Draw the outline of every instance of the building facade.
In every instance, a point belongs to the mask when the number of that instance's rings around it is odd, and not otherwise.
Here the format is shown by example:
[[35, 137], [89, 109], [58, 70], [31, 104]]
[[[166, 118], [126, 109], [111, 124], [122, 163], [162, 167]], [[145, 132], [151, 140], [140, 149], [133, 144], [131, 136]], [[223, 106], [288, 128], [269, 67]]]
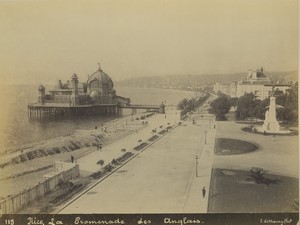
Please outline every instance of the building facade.
[[39, 86], [38, 91], [39, 92], [38, 99], [38, 103], [41, 105], [60, 105], [71, 106], [94, 105], [117, 104], [122, 106], [126, 105], [130, 105], [130, 99], [125, 97], [117, 96], [112, 79], [99, 67], [98, 70], [89, 76], [86, 82], [79, 82], [78, 76], [74, 73], [71, 77], [71, 80], [66, 82], [67, 83], [63, 83], [59, 79], [55, 88], [49, 91], [49, 94], [46, 94], [45, 87], [42, 85]]
[[246, 80], [240, 81], [224, 84], [216, 83], [213, 88], [214, 92], [216, 93], [221, 92], [233, 98], [233, 97], [237, 97], [238, 98], [242, 96], [247, 93], [253, 93], [257, 98], [258, 99], [262, 100], [271, 96], [273, 90], [279, 90], [284, 92], [288, 89], [289, 89], [291, 85], [286, 84], [272, 83], [267, 75], [266, 76], [264, 72], [262, 67], [260, 70], [256, 70], [256, 71], [249, 70], [247, 75]]

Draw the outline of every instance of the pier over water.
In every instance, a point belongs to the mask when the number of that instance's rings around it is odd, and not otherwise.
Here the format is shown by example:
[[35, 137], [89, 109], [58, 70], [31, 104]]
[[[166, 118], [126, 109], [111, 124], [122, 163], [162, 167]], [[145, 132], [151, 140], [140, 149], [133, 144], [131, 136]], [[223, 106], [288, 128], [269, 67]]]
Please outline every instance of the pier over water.
[[149, 112], [165, 113], [165, 108], [164, 104], [158, 105], [131, 105], [130, 100], [131, 99], [116, 95], [113, 82], [109, 76], [104, 72], [103, 72], [99, 64], [98, 70], [89, 76], [86, 82], [79, 82], [77, 75], [74, 73], [71, 78], [71, 80], [63, 84], [59, 79], [57, 85], [54, 89], [49, 91], [49, 95], [45, 93], [45, 87], [41, 84], [38, 89], [38, 103], [30, 104], [28, 106], [28, 117], [36, 119], [62, 118], [81, 117], [86, 117], [104, 115], [123, 115], [123, 109], [131, 109], [131, 114], [135, 114], [138, 109], [144, 109]]
[[131, 114], [135, 115], [138, 109], [144, 109], [148, 112], [152, 112], [163, 113], [165, 112], [165, 105], [131, 105], [123, 106], [112, 104], [92, 105], [70, 106], [53, 105], [49, 105], [29, 104], [28, 107], [28, 117], [34, 119], [45, 119], [56, 118], [58, 119], [76, 117], [89, 117], [103, 115], [103, 116], [107, 115], [111, 115], [122, 116], [123, 114], [123, 109], [131, 109]]

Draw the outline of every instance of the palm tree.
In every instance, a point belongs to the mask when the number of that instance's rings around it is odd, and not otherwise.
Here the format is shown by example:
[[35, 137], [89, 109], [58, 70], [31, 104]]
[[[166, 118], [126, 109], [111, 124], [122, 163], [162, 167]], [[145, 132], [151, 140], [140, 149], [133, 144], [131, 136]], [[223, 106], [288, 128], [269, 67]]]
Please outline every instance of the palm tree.
[[116, 165], [118, 162], [117, 163], [116, 159], [113, 159], [111, 163], [112, 165]]
[[102, 160], [100, 160], [96, 163], [99, 164], [101, 167], [101, 169], [104, 164], [104, 160], [100, 159]]

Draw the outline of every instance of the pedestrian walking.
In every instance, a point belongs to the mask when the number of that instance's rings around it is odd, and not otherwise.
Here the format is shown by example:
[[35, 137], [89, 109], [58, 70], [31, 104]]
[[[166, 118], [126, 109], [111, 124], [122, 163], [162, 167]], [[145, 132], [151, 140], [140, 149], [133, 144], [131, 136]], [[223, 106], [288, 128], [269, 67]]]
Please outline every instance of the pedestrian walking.
[[71, 156], [71, 162], [73, 163], [74, 162], [74, 158], [72, 154]]
[[205, 185], [202, 189], [202, 195], [204, 199], [206, 192]]
[[273, 136], [273, 141], [275, 141], [275, 133]]

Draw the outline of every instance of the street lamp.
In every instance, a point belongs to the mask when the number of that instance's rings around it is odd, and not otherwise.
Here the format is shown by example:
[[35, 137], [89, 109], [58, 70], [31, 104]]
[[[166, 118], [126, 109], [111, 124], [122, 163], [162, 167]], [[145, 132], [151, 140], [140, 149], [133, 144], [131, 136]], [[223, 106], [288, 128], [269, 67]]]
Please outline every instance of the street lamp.
[[207, 144], [206, 135], [207, 137], [207, 130], [205, 130], [205, 144]]
[[196, 177], [198, 177], [198, 155], [196, 155]]

